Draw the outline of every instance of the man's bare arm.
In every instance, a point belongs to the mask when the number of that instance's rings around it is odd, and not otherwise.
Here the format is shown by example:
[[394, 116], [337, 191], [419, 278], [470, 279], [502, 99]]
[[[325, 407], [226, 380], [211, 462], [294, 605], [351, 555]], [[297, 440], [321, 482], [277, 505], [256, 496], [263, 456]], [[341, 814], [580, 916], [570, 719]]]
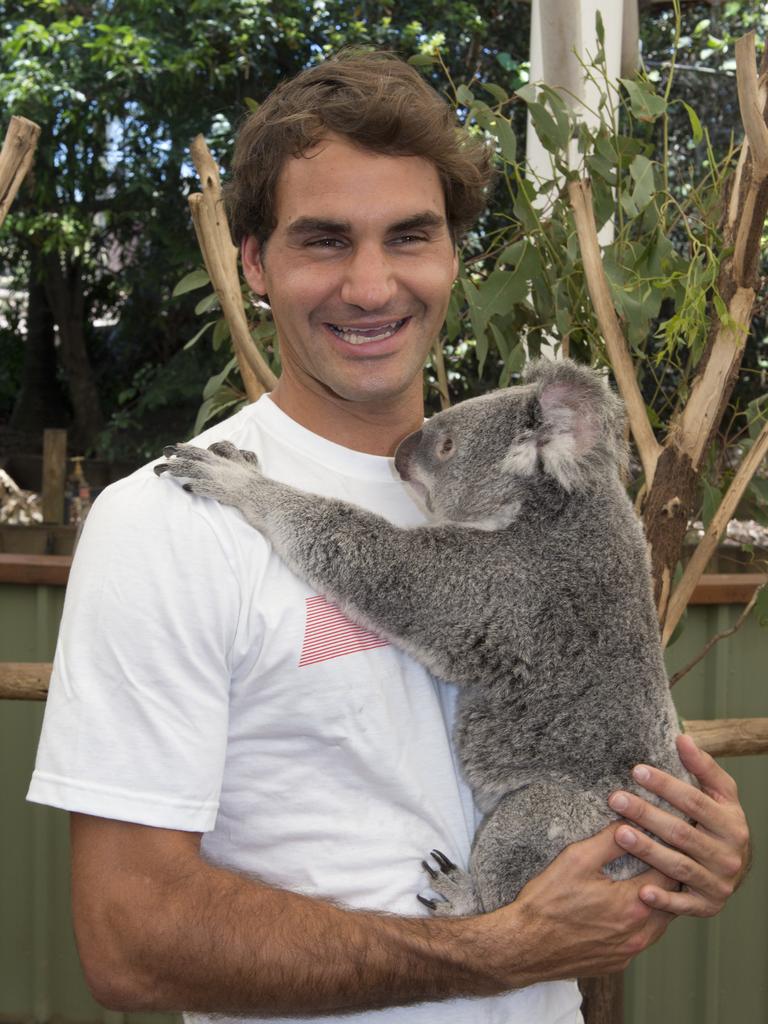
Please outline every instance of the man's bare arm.
[[660, 937], [671, 917], [642, 904], [637, 891], [653, 875], [654, 885], [665, 884], [655, 872], [620, 884], [606, 880], [599, 868], [622, 852], [613, 839], [613, 828], [567, 849], [544, 873], [527, 885], [513, 905], [487, 915], [464, 918], [410, 918], [354, 911], [265, 885], [206, 863], [199, 855], [200, 836], [76, 814], [72, 816], [73, 907], [78, 944], [87, 979], [96, 998], [107, 1007], [122, 1010], [179, 1010], [282, 1015], [348, 1011], [463, 996], [490, 995], [542, 981], [625, 969], [631, 957]]

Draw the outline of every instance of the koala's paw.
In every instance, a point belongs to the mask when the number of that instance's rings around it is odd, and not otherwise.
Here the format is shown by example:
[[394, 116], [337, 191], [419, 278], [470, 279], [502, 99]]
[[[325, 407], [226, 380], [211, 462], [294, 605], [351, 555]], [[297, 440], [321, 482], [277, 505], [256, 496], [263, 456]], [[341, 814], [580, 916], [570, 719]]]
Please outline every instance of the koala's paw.
[[241, 507], [253, 493], [254, 488], [264, 479], [258, 467], [258, 459], [254, 453], [240, 450], [229, 442], [222, 440], [205, 449], [185, 444], [168, 445], [163, 451], [166, 462], [155, 466], [154, 471], [158, 476], [166, 473], [173, 477], [184, 480], [183, 489], [194, 494], [212, 498], [225, 504]]
[[470, 874], [459, 868], [438, 850], [432, 850], [431, 855], [438, 867], [434, 869], [426, 860], [421, 863], [430, 878], [430, 888], [442, 899], [434, 900], [418, 895], [417, 899], [426, 906], [437, 916], [466, 916], [482, 913], [482, 906]]

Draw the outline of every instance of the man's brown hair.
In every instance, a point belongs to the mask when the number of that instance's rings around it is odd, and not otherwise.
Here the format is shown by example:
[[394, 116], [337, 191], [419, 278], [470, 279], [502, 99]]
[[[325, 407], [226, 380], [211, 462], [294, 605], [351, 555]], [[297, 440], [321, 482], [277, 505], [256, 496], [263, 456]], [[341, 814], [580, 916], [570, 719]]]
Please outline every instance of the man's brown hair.
[[231, 232], [236, 245], [251, 234], [264, 244], [276, 225], [275, 206], [277, 180], [286, 160], [304, 154], [330, 133], [335, 133], [364, 148], [387, 155], [419, 156], [429, 160], [437, 169], [444, 191], [447, 221], [454, 240], [472, 225], [486, 204], [486, 191], [492, 175], [492, 153], [482, 138], [473, 136], [458, 124], [450, 107], [414, 68], [389, 53], [356, 50], [342, 52], [280, 84], [243, 124], [237, 138], [230, 179], [224, 191]]

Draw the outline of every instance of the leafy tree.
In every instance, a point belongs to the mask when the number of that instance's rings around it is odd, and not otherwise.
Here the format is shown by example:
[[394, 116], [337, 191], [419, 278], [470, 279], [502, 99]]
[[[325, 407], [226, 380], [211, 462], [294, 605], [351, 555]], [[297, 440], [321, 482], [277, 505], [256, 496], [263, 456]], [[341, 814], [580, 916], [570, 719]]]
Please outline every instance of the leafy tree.
[[[501, 75], [514, 81], [518, 68], [510, 53], [509, 0], [496, 3], [368, 4], [362, 8], [346, 1], [311, 6], [288, 0], [274, 9], [255, 0], [201, 0], [157, 5], [143, 0], [76, 2], [69, 0], [0, 0], [0, 110], [5, 118], [16, 112], [37, 121], [43, 130], [33, 175], [6, 223], [0, 258], [40, 312], [27, 318], [25, 379], [11, 421], [20, 429], [38, 430], [63, 416], [52, 370], [58, 360], [58, 379], [66, 383], [76, 446], [94, 446], [106, 416], [123, 396], [123, 406], [137, 401], [128, 384], [141, 367], [166, 365], [193, 332], [190, 303], [167, 304], [173, 284], [198, 258], [182, 197], [196, 186], [187, 153], [191, 137], [203, 131], [224, 165], [231, 147], [234, 121], [246, 112], [249, 99], [263, 97], [279, 80], [347, 42], [369, 42], [413, 54], [432, 36], [444, 46], [452, 64], [464, 72], [492, 65], [498, 53], [505, 57]], [[527, 52], [527, 26], [518, 18], [514, 35], [518, 56]], [[53, 323], [57, 323], [60, 343], [54, 360]], [[100, 443], [113, 448], [112, 430]], [[13, 347], [7, 332], [2, 344]]]

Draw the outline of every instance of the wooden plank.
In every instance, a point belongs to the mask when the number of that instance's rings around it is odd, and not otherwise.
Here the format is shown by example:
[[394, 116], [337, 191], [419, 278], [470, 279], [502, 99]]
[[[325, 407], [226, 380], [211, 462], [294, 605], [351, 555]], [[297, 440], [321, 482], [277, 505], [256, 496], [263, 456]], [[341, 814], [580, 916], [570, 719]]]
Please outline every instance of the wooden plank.
[[72, 561], [72, 556], [58, 555], [25, 555], [0, 553], [0, 583], [60, 586], [66, 586]]
[[686, 733], [690, 735], [700, 747], [714, 757], [731, 756], [741, 756], [768, 753], [768, 718], [734, 718], [717, 720], [686, 720], [683, 724]]
[[[70, 565], [72, 560], [70, 556], [0, 554], [0, 583], [66, 585]], [[756, 588], [766, 582], [767, 577], [763, 574], [713, 574], [702, 577], [690, 601], [691, 605], [748, 604]]]
[[45, 523], [63, 523], [64, 515], [64, 498], [66, 474], [67, 440], [67, 431], [60, 429], [45, 429], [43, 437], [42, 500], [43, 519]]
[[764, 584], [768, 578], [765, 574], [753, 573], [740, 573], [726, 574], [708, 574], [701, 578], [694, 591], [689, 603], [693, 605], [736, 604], [747, 604], [751, 599], [756, 588]]
[[0, 699], [46, 700], [52, 667], [50, 663], [8, 663], [0, 663]]

